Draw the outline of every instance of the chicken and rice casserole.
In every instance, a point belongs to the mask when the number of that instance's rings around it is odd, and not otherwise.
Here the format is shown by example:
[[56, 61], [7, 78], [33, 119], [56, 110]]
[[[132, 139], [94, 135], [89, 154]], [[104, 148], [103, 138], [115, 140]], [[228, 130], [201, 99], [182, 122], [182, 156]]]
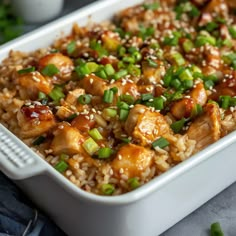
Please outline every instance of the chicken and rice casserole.
[[85, 191], [103, 195], [115, 195], [122, 194], [137, 188], [236, 129], [236, 13], [231, 5], [223, 0], [206, 1], [202, 0], [182, 1], [168, 0], [157, 2], [147, 2], [124, 10], [116, 14], [113, 20], [102, 24], [90, 23], [85, 27], [74, 24], [70, 35], [58, 38], [50, 47], [27, 53], [12, 50], [0, 66], [0, 122], [22, 140], [70, 181]]

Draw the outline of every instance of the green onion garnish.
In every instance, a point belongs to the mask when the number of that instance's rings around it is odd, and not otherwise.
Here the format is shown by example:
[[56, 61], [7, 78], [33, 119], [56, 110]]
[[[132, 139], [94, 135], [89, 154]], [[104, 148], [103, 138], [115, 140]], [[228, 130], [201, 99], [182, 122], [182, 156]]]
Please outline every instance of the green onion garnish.
[[137, 178], [135, 177], [128, 179], [127, 182], [129, 185], [131, 189], [135, 189], [139, 187], [140, 185], [140, 184]]
[[105, 148], [100, 148], [98, 151], [98, 158], [104, 159], [102, 158], [108, 158], [112, 155], [113, 151], [112, 149], [108, 147], [103, 147]]
[[205, 80], [204, 82], [204, 86], [206, 90], [212, 89], [214, 85], [214, 82], [211, 80]]
[[61, 161], [62, 159], [64, 161], [69, 159], [69, 155], [64, 153], [61, 153], [59, 157]]
[[99, 146], [91, 137], [87, 139], [86, 139], [84, 143], [82, 145], [85, 150], [88, 154], [92, 156], [93, 154], [99, 150]]
[[69, 121], [72, 121], [74, 119], [78, 116], [75, 112], [74, 114], [73, 114], [66, 118], [68, 119], [65, 120]]
[[191, 113], [191, 117], [195, 117], [201, 114], [203, 110], [201, 105], [199, 104], [195, 104], [195, 105], [192, 110]]
[[134, 61], [137, 62], [141, 60], [142, 58], [142, 56], [140, 52], [136, 51], [132, 53], [132, 57], [136, 60]]
[[90, 70], [87, 64], [85, 63], [84, 63], [80, 64], [81, 65], [75, 67], [75, 71], [77, 74], [79, 78], [83, 78], [85, 75], [90, 74]]
[[152, 143], [152, 147], [155, 149], [157, 147], [162, 148], [162, 149], [168, 146], [169, 144], [169, 143], [164, 137], [160, 137], [160, 138], [156, 140]]
[[28, 73], [33, 72], [35, 71], [35, 67], [27, 67], [29, 68], [22, 69], [17, 71], [18, 74], [24, 74]]
[[59, 99], [61, 99], [65, 97], [65, 94], [63, 92], [63, 88], [59, 86], [55, 86], [53, 89], [48, 95], [52, 100], [57, 102], [61, 100]]
[[101, 190], [104, 195], [112, 195], [114, 193], [115, 189], [114, 185], [110, 184], [104, 184], [101, 186]]
[[112, 65], [110, 64], [106, 64], [104, 68], [105, 71], [108, 76], [110, 76], [116, 73], [115, 72], [115, 71]]
[[126, 63], [129, 63], [134, 64], [135, 63], [135, 59], [131, 56], [126, 56], [122, 58], [122, 61]]
[[61, 71], [53, 64], [49, 64], [47, 65], [43, 68], [41, 72], [42, 72], [43, 75], [48, 76], [50, 77], [55, 75], [59, 73]]
[[148, 64], [151, 68], [152, 67], [156, 68], [158, 65], [155, 61], [149, 58], [147, 58]]
[[153, 95], [154, 94], [148, 93], [146, 94], [141, 94], [141, 100], [143, 101], [147, 101], [154, 98]]
[[102, 112], [102, 114], [106, 117], [110, 117], [111, 118], [116, 117], [117, 113], [117, 110], [112, 108], [105, 108]]
[[40, 91], [38, 94], [38, 99], [41, 100], [47, 98], [47, 95], [44, 93]]
[[219, 97], [220, 101], [220, 106], [224, 109], [228, 109], [230, 104], [231, 97], [227, 95], [224, 95]]
[[46, 138], [44, 136], [40, 136], [34, 140], [32, 144], [36, 146], [37, 146], [41, 144], [45, 141]]
[[134, 97], [128, 94], [123, 94], [119, 96], [120, 100], [125, 102], [130, 105], [134, 104]]
[[153, 27], [149, 27], [145, 28], [145, 27], [141, 25], [140, 28], [139, 37], [140, 37], [144, 40], [148, 37], [153, 35], [155, 31]]
[[216, 44], [216, 39], [212, 36], [209, 34], [199, 34], [196, 39], [195, 43], [196, 47], [200, 47], [206, 44], [209, 44], [215, 46]]
[[164, 107], [164, 99], [161, 97], [155, 97], [153, 100], [153, 105], [156, 111], [157, 110], [162, 110]]
[[114, 92], [111, 90], [105, 90], [104, 93], [103, 98], [103, 102], [108, 103], [112, 103], [113, 102]]
[[129, 72], [125, 69], [122, 69], [120, 70], [113, 75], [112, 78], [113, 79], [117, 80], [123, 78], [121, 77], [125, 77], [128, 73]]
[[175, 122], [170, 125], [171, 129], [175, 132], [173, 133], [179, 133], [183, 128], [186, 121], [183, 117], [182, 119]]
[[228, 27], [229, 32], [233, 39], [236, 39], [236, 25]]
[[81, 104], [86, 105], [84, 104], [89, 104], [91, 101], [91, 95], [85, 94], [81, 95], [78, 97], [78, 102]]
[[54, 167], [57, 171], [61, 173], [65, 171], [68, 167], [68, 164], [63, 160], [62, 160], [58, 162]]
[[219, 223], [220, 222], [216, 222], [212, 224], [211, 225], [211, 230], [210, 233], [211, 231], [211, 236], [224, 236], [224, 234]]
[[141, 73], [140, 67], [139, 69], [136, 65], [130, 64], [127, 69], [129, 74], [133, 76], [138, 77], [142, 74]]
[[67, 46], [67, 53], [70, 55], [74, 53], [76, 49], [76, 42], [75, 41], [71, 41]]
[[188, 53], [194, 48], [194, 44], [193, 43], [190, 39], [186, 39], [183, 43], [183, 48], [186, 53]]
[[88, 131], [88, 132], [91, 137], [96, 141], [104, 139], [103, 138], [103, 137], [97, 128], [94, 128]]
[[147, 10], [157, 10], [159, 7], [159, 3], [157, 2], [153, 2], [155, 3], [151, 3], [149, 4], [147, 3], [143, 4], [143, 8]]
[[190, 69], [187, 68], [183, 70], [179, 76], [179, 77], [182, 81], [187, 80], [193, 80], [193, 76], [190, 70]]
[[99, 65], [97, 63], [93, 62], [87, 62], [86, 65], [89, 71], [89, 73], [92, 73], [97, 71], [99, 67]]
[[181, 66], [185, 64], [185, 60], [182, 55], [178, 52], [173, 52], [172, 54], [171, 52], [171, 57], [177, 66]]
[[96, 72], [95, 71], [96, 76], [97, 76], [103, 79], [107, 79], [107, 74], [104, 68], [101, 68], [101, 69]]
[[125, 121], [127, 118], [129, 114], [129, 110], [125, 109], [120, 109], [119, 118], [121, 121]]
[[177, 79], [172, 79], [170, 85], [170, 86], [175, 88], [177, 90], [179, 87], [180, 89], [181, 83], [181, 81], [180, 80], [176, 78]]
[[123, 101], [118, 101], [117, 103], [117, 107], [120, 109], [122, 109], [129, 110], [129, 104]]

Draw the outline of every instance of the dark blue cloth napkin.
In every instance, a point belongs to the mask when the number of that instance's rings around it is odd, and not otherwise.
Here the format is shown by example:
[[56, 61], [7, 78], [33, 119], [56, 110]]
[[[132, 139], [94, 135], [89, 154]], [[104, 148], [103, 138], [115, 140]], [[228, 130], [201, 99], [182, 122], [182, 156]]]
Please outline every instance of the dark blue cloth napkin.
[[5, 175], [0, 172], [0, 236], [66, 236], [51, 220], [37, 209], [26, 197]]

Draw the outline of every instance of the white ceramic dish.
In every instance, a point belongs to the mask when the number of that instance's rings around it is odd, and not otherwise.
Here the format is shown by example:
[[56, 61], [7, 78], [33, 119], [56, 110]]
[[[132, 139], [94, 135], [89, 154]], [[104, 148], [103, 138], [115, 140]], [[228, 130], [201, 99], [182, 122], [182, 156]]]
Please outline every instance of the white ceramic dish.
[[[235, 169], [236, 163], [235, 153], [236, 149], [236, 132], [232, 133], [180, 164], [136, 190], [120, 196], [110, 197], [99, 196], [88, 193], [78, 188], [56, 171], [1, 125], [0, 126], [0, 170], [16, 182], [32, 200], [50, 215], [58, 225], [70, 236], [140, 236], [156, 236], [160, 234], [228, 186], [236, 180], [236, 173]], [[90, 15], [94, 21], [102, 21], [108, 19], [116, 12], [123, 8], [142, 2], [138, 0], [105, 0], [90, 5], [28, 34], [1, 47], [0, 48], [0, 61], [5, 58], [10, 50], [19, 50], [28, 51], [47, 46], [63, 32], [66, 33], [70, 32], [72, 23], [77, 22], [81, 25], [86, 24]]]

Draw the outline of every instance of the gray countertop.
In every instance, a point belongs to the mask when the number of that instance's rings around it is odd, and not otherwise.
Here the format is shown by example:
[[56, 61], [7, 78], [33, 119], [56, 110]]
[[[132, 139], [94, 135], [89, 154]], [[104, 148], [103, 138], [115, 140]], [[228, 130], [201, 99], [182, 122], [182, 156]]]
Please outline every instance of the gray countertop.
[[[212, 199], [210, 200], [198, 209], [186, 217], [178, 223], [161, 235], [162, 236], [210, 236], [210, 232], [209, 230], [211, 223], [219, 221], [226, 236], [236, 236], [236, 183], [235, 183], [229, 187], [225, 190]], [[81, 7], [90, 3], [94, 2], [94, 0], [81, 0], [79, 1], [65, 0], [64, 8], [61, 16], [69, 13]], [[35, 28], [41, 25], [26, 25], [25, 30], [30, 31]]]

